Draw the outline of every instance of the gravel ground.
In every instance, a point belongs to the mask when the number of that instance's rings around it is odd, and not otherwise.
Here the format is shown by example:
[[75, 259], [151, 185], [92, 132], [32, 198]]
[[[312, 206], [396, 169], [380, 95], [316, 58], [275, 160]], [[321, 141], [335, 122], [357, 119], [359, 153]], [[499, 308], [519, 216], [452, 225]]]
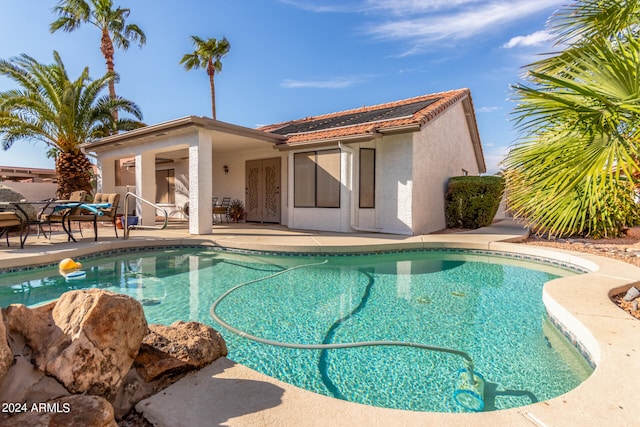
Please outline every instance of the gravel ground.
[[[531, 236], [521, 244], [549, 247], [587, 253], [611, 258], [632, 264], [636, 266], [640, 267], [640, 238], [636, 237], [630, 237], [611, 239], [583, 239], [585, 238], [548, 240], [540, 237]], [[623, 300], [625, 293], [613, 296], [612, 299], [620, 308], [626, 311], [636, 318], [640, 320], [640, 310], [637, 303], [634, 307], [633, 302], [627, 302]], [[640, 282], [636, 287], [640, 288]]]

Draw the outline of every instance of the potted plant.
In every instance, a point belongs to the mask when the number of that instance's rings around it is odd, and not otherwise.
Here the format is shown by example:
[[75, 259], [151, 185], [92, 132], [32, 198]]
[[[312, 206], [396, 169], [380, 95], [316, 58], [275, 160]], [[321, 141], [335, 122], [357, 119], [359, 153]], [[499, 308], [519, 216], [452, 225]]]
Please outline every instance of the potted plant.
[[244, 206], [243, 202], [238, 199], [233, 199], [230, 204], [228, 213], [229, 217], [233, 222], [237, 223], [243, 219], [245, 213]]

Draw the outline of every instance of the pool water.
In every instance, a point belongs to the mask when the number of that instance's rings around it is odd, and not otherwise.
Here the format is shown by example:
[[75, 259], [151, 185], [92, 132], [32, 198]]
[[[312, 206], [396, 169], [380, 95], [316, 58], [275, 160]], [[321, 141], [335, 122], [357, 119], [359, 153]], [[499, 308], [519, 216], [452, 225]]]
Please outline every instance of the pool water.
[[547, 319], [541, 296], [544, 283], [557, 277], [575, 274], [564, 269], [502, 257], [454, 251], [441, 252], [431, 251], [354, 256], [274, 256], [234, 253], [194, 248], [120, 254], [83, 260], [86, 279], [67, 282], [54, 268], [0, 275], [0, 306], [16, 303], [35, 305], [54, 299], [69, 289], [96, 287], [127, 294], [142, 302], [149, 323], [169, 324], [177, 320], [194, 320], [209, 324], [222, 332], [228, 346], [230, 359], [294, 385], [329, 396], [375, 406], [421, 411], [465, 412], [452, 398], [459, 370], [466, 366], [460, 356], [414, 348], [385, 346], [335, 350], [299, 350], [266, 345], [237, 336], [215, 323], [210, 315], [211, 305], [226, 291], [239, 284], [270, 276], [293, 266], [316, 264], [242, 286], [219, 303], [216, 313], [225, 322], [252, 335], [281, 342], [311, 344], [377, 340], [414, 342], [466, 351], [473, 359], [476, 371], [485, 376], [485, 411], [521, 406], [553, 398], [575, 388], [593, 372], [586, 360]]

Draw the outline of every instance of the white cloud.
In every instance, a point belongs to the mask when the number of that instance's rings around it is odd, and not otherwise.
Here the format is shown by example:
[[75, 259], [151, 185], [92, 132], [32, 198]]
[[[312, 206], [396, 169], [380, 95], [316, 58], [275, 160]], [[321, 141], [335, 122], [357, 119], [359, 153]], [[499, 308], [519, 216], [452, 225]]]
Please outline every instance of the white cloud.
[[331, 89], [341, 89], [350, 87], [360, 82], [362, 79], [355, 77], [338, 77], [330, 80], [306, 80], [286, 79], [281, 82], [281, 86], [287, 88], [308, 88]]
[[480, 34], [491, 31], [498, 27], [523, 19], [530, 15], [544, 10], [563, 2], [564, 0], [519, 0], [510, 2], [501, 1], [488, 3], [484, 2], [467, 8], [445, 11], [436, 15], [429, 14], [410, 19], [390, 20], [380, 24], [370, 23], [367, 32], [381, 39], [402, 40], [408, 40], [425, 44], [445, 40], [458, 40], [472, 38]]
[[[365, 34], [383, 41], [402, 41], [408, 44], [399, 56], [409, 56], [423, 52], [426, 47], [440, 43], [471, 39], [523, 20], [530, 16], [565, 4], [567, 0], [377, 0], [278, 0], [281, 2], [297, 8], [317, 13], [355, 13], [365, 15], [367, 22], [362, 28]], [[537, 40], [526, 38], [510, 41], [505, 47], [510, 43], [535, 43]]]
[[414, 15], [420, 13], [430, 12], [459, 7], [477, 3], [486, 3], [486, 0], [366, 0], [368, 10], [376, 10], [397, 15]]
[[551, 34], [546, 31], [538, 31], [531, 34], [524, 36], [519, 36], [511, 38], [511, 39], [501, 47], [509, 49], [520, 46], [523, 47], [535, 46], [543, 44], [551, 39]]
[[300, 9], [318, 13], [337, 13], [360, 12], [365, 10], [364, 3], [358, 1], [353, 4], [345, 1], [336, 1], [335, 4], [331, 4], [331, 2], [325, 1], [320, 4], [315, 4], [318, 2], [301, 0], [279, 0], [280, 2]]
[[495, 144], [491, 142], [483, 142], [482, 144], [486, 149], [484, 153], [485, 162], [487, 170], [487, 175], [491, 175], [496, 174], [503, 169], [501, 163], [503, 161], [509, 150], [509, 147], [501, 144]]
[[476, 110], [479, 113], [489, 113], [497, 111], [503, 109], [500, 107], [481, 107]]

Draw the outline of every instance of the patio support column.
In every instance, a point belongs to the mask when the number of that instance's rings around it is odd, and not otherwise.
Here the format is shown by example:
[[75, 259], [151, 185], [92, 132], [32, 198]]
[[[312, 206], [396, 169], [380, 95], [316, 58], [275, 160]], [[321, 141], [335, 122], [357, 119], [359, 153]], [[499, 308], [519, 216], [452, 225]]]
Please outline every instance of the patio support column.
[[102, 158], [98, 157], [97, 162], [97, 168], [100, 172], [97, 176], [97, 192], [107, 193], [111, 193], [115, 192], [116, 181], [115, 159], [111, 158]]
[[[146, 151], [136, 155], [135, 158], [136, 169], [135, 167], [136, 191], [137, 195], [150, 202], [155, 203], [155, 153]], [[141, 224], [147, 226], [151, 226], [155, 225], [155, 208], [150, 205], [136, 201], [134, 206], [136, 211], [137, 216], [141, 217]], [[130, 203], [134, 201], [130, 199]], [[124, 207], [124, 199], [122, 202]]]
[[197, 235], [208, 234], [212, 234], [212, 208], [211, 204], [212, 194], [212, 182], [213, 178], [212, 165], [212, 144], [209, 137], [203, 132], [199, 130], [197, 140], [189, 146], [189, 233]]
[[294, 156], [293, 152], [288, 152], [287, 171], [287, 201], [288, 199], [287, 208], [287, 226], [295, 229], [295, 220], [294, 213], [295, 209], [294, 176], [295, 171], [294, 168]]

